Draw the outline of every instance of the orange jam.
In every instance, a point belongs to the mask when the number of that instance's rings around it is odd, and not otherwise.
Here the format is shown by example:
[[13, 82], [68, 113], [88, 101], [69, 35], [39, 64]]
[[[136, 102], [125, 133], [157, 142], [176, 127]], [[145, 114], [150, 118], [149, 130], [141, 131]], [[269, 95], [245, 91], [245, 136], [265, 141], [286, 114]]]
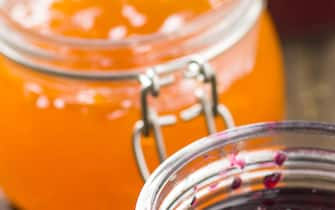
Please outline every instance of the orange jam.
[[[30, 67], [16, 63], [5, 55], [0, 58], [0, 183], [9, 199], [15, 204], [25, 210], [89, 210], [134, 209], [135, 202], [143, 182], [138, 172], [133, 152], [131, 139], [134, 124], [141, 119], [140, 104], [140, 85], [135, 81], [92, 81], [61, 77], [38, 72]], [[203, 50], [202, 45], [192, 48], [184, 45], [190, 38], [203, 33], [207, 27], [202, 28], [189, 36], [174, 40], [175, 35], [182, 36], [185, 27], [217, 9], [227, 7], [234, 1], [222, 0], [116, 0], [112, 1], [100, 0], [27, 0], [23, 1], [7, 1], [5, 10], [12, 24], [19, 30], [32, 46], [53, 56], [41, 56], [37, 53], [24, 54], [31, 62], [50, 67], [59, 67], [76, 72], [96, 72], [100, 73], [142, 70], [150, 66], [164, 63]], [[284, 110], [282, 59], [276, 35], [268, 15], [263, 14], [247, 33], [221, 55], [210, 61], [217, 74], [220, 97], [220, 102], [228, 107], [238, 125], [247, 123], [282, 119]], [[158, 98], [152, 99], [150, 104], [158, 111], [159, 115], [170, 114], [177, 116], [177, 123], [162, 129], [168, 154], [171, 154], [194, 140], [207, 135], [206, 127], [202, 116], [186, 122], [179, 118], [179, 113], [195, 103], [194, 91], [195, 83], [179, 80], [168, 87], [163, 88]], [[158, 165], [153, 138], [143, 138], [143, 147], [151, 170]], [[217, 119], [218, 129], [225, 129], [221, 119]], [[15, 42], [22, 48], [27, 46], [21, 42]], [[225, 39], [223, 34], [214, 39]], [[81, 45], [73, 44], [81, 41]], [[6, 34], [11, 39], [12, 34]]]
[[24, 27], [32, 29], [44, 34], [48, 34], [78, 38], [101, 39], [119, 40], [127, 37], [140, 36], [157, 33], [165, 33], [179, 29], [187, 22], [208, 11], [220, 3], [219, 0], [210, 1], [208, 0], [198, 0], [195, 2], [192, 0], [184, 0], [182, 3], [177, 0], [161, 0], [157, 1], [151, 0], [147, 1], [141, 0], [115, 0], [111, 1], [99, 0], [86, 0], [82, 1], [72, 0], [49, 0], [43, 1], [29, 0], [20, 2], [13, 6], [11, 13], [12, 18]]

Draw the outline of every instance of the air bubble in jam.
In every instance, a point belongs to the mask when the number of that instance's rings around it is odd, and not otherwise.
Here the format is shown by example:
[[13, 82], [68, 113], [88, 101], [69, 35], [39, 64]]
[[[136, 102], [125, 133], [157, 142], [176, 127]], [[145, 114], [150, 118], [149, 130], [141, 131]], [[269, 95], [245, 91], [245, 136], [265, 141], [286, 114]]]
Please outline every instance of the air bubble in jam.
[[276, 187], [279, 182], [280, 182], [282, 178], [282, 174], [280, 173], [273, 173], [273, 174], [265, 176], [263, 182], [264, 186], [268, 189], [272, 189]]
[[278, 166], [282, 166], [285, 162], [287, 159], [287, 155], [283, 152], [279, 152], [275, 154], [274, 161]]
[[242, 184], [242, 179], [240, 177], [236, 176], [237, 177], [234, 177], [231, 187], [231, 189], [236, 190], [240, 188]]

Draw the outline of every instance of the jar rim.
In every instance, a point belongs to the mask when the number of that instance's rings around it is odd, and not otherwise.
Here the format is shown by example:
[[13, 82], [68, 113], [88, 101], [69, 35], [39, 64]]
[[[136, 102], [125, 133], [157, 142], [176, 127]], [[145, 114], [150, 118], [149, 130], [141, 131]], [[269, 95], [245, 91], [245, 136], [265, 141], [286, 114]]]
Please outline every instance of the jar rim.
[[214, 15], [220, 13], [224, 7], [223, 4], [196, 17], [192, 21], [186, 22], [183, 29], [181, 34], [180, 31], [162, 32], [158, 32], [142, 36], [134, 37], [128, 37], [121, 40], [109, 40], [101, 38], [92, 39], [86, 38], [68, 37], [59, 35], [51, 34], [43, 34], [29, 29], [24, 27], [20, 24], [12, 19], [0, 5], [0, 20], [7, 23], [11, 25], [14, 30], [21, 33], [26, 36], [29, 36], [33, 38], [42, 39], [46, 41], [59, 43], [60, 44], [64, 44], [76, 46], [80, 47], [81, 46], [101, 47], [102, 48], [115, 46], [116, 47], [120, 47], [132, 45], [135, 43], [143, 43], [165, 39], [171, 38], [171, 36], [178, 36], [189, 32], [194, 30], [198, 27], [207, 23], [211, 20]]
[[297, 133], [326, 135], [335, 136], [335, 124], [319, 122], [299, 121], [284, 121], [280, 122], [269, 122], [253, 124], [230, 129], [220, 133], [199, 140], [185, 147], [173, 155], [157, 168], [145, 184], [139, 196], [135, 210], [150, 210], [155, 209], [156, 202], [160, 196], [161, 189], [168, 180], [180, 169], [196, 158], [216, 149], [224, 147], [224, 146], [245, 141], [253, 137], [260, 137], [268, 135], [272, 136], [283, 133], [288, 134], [292, 134]]
[[[224, 38], [223, 42], [215, 46], [208, 48], [195, 57], [200, 57], [204, 60], [208, 61], [219, 55], [238, 42], [246, 33], [250, 31], [252, 27], [256, 22], [260, 14], [263, 7], [263, 0], [246, 0], [239, 3], [235, 6], [230, 13], [226, 14], [222, 12], [223, 5], [205, 14], [199, 16], [195, 20], [188, 22], [182, 30], [169, 34], [154, 34], [146, 36], [126, 39], [118, 41], [108, 40], [100, 40], [98, 39], [89, 41], [86, 39], [81, 39], [57, 36], [48, 36], [25, 29], [24, 27], [12, 20], [0, 9], [0, 24], [4, 26], [10, 24], [10, 29], [22, 36], [33, 39], [46, 41], [58, 44], [83, 48], [89, 48], [91, 47], [100, 49], [109, 48], [120, 48], [129, 46], [146, 44], [155, 41], [173, 39], [186, 36], [199, 28], [206, 26], [216, 18], [222, 28], [220, 31], [229, 31], [228, 35]], [[17, 46], [11, 46], [12, 43], [17, 44], [17, 40], [13, 39], [12, 37], [8, 38], [8, 34], [13, 34], [6, 31], [5, 26], [0, 31], [0, 53], [14, 62], [27, 67], [41, 73], [73, 79], [88, 80], [105, 80], [109, 81], [130, 80], [138, 80], [140, 74], [143, 73], [143, 68], [130, 69], [126, 71], [111, 70], [105, 71], [75, 71], [68, 69], [47, 66], [32, 62], [24, 56], [22, 52], [18, 52]], [[158, 74], [164, 74], [172, 72], [188, 64], [196, 55], [189, 55], [184, 57], [178, 58], [158, 65], [154, 67]], [[20, 46], [24, 53], [39, 54], [42, 52], [36, 52], [32, 49]], [[244, 19], [239, 17], [244, 15]], [[41, 55], [49, 57], [51, 55]]]

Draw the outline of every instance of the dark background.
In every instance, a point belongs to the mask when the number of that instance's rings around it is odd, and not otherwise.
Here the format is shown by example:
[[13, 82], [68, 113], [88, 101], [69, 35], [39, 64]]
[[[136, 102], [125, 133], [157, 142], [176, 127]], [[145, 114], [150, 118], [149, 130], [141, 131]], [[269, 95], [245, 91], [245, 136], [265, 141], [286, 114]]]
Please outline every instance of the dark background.
[[288, 99], [287, 106], [289, 119], [307, 120], [334, 121], [335, 117], [335, 111], [332, 109], [335, 108], [335, 46], [335, 0], [269, 0], [269, 7], [281, 39], [284, 55], [286, 67], [286, 71], [287, 95]]

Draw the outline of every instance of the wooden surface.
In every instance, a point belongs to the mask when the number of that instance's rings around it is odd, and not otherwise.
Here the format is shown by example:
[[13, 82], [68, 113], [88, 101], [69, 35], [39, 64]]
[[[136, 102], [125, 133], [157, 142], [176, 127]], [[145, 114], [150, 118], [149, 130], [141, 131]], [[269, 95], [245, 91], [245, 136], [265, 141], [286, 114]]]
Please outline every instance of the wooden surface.
[[314, 120], [334, 122], [335, 116], [335, 112], [333, 109], [335, 105], [335, 36], [333, 37], [322, 37], [295, 41], [295, 40], [288, 41], [283, 43], [284, 47], [285, 60], [286, 64], [286, 75], [288, 106], [288, 119]]

